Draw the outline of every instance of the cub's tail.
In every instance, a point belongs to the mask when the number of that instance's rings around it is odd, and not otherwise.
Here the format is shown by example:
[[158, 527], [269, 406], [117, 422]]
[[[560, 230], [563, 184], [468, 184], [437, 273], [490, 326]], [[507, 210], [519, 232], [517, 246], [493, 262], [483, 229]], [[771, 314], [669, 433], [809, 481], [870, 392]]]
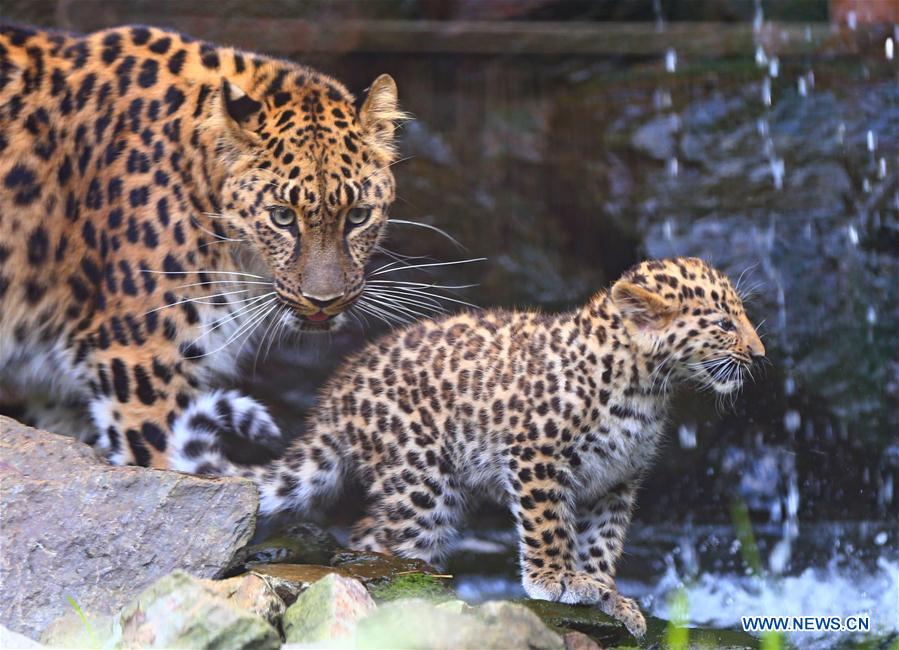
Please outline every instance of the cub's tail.
[[[314, 431], [286, 446], [280, 431], [265, 408], [254, 400], [233, 391], [214, 391], [200, 396], [178, 417], [172, 427], [172, 447], [170, 461], [172, 469], [189, 473], [210, 476], [238, 476], [252, 479], [260, 493], [260, 514], [266, 515], [285, 510], [296, 511], [302, 515], [308, 515], [320, 509], [339, 494], [345, 464], [336, 445], [322, 444]], [[327, 443], [333, 440], [328, 436], [322, 436]]]

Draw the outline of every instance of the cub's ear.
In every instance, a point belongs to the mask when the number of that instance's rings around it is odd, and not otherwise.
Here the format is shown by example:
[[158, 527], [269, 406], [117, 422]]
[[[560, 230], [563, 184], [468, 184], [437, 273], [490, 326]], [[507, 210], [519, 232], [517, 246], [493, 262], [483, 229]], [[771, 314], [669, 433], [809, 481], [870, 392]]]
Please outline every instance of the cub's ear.
[[398, 94], [396, 84], [392, 77], [386, 74], [382, 74], [372, 83], [359, 114], [366, 144], [374, 150], [376, 154], [390, 162], [395, 158], [396, 152], [394, 139], [396, 123], [408, 119], [408, 115], [398, 108]]
[[663, 297], [636, 284], [624, 280], [620, 280], [613, 285], [611, 292], [612, 300], [622, 313], [639, 327], [644, 328], [649, 327], [660, 328], [666, 325], [674, 313], [674, 309]]
[[241, 127], [245, 126], [252, 116], [256, 114], [262, 108], [262, 104], [252, 98], [241, 88], [227, 79], [222, 78], [221, 89], [221, 104], [224, 116], [227, 120]]

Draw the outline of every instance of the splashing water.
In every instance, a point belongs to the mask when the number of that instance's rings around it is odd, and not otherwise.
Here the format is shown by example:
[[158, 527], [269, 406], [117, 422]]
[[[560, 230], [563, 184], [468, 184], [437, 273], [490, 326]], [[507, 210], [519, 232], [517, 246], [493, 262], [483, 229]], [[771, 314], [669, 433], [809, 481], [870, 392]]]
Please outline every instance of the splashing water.
[[[669, 565], [666, 573], [648, 597], [642, 598], [654, 615], [665, 618], [669, 616], [667, 595], [678, 589], [685, 589], [689, 606], [689, 619], [694, 624], [739, 627], [741, 616], [755, 615], [768, 616], [849, 616], [866, 613], [870, 616], [873, 630], [880, 635], [899, 631], [899, 618], [895, 615], [899, 604], [899, 562], [880, 557], [874, 570], [860, 573], [848, 572], [835, 557], [825, 568], [809, 568], [798, 575], [765, 580], [721, 574], [703, 573], [696, 582], [684, 582], [673, 565]], [[830, 648], [839, 639], [845, 642], [852, 638], [848, 635], [806, 632], [789, 636], [792, 642], [803, 648]]]

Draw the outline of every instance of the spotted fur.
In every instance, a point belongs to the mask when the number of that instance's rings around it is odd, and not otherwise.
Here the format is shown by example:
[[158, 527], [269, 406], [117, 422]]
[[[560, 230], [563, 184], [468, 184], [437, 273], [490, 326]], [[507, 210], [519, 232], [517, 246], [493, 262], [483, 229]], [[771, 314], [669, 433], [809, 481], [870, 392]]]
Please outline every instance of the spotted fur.
[[496, 311], [463, 314], [436, 321], [424, 321], [379, 340], [348, 361], [323, 390], [304, 438], [296, 441], [278, 461], [253, 470], [227, 464], [214, 438], [179, 439], [179, 466], [195, 471], [246, 475], [258, 483], [264, 513], [293, 509], [303, 516], [333, 500], [348, 475], [358, 479], [366, 493], [367, 516], [355, 526], [351, 541], [354, 546], [435, 561], [445, 553], [470, 497], [488, 494], [510, 507], [518, 528], [523, 586], [530, 596], [570, 603], [595, 603], [640, 636], [646, 627], [636, 603], [618, 593], [613, 579], [641, 477], [648, 468], [662, 434], [670, 395], [676, 385], [689, 381], [727, 395], [739, 389], [755, 358], [764, 355], [764, 347], [744, 311], [741, 300], [726, 277], [697, 258], [645, 262], [626, 273], [609, 291], [597, 294], [582, 309], [558, 315]]
[[[326, 328], [357, 298], [365, 284], [363, 269], [383, 230], [395, 191], [392, 173], [394, 122], [400, 118], [394, 81], [384, 74], [375, 81], [361, 109], [341, 83], [306, 67], [196, 40], [167, 30], [137, 26], [117, 28], [82, 36], [14, 26], [0, 26], [0, 385], [19, 395], [39, 394], [84, 405], [112, 462], [168, 467], [171, 431], [189, 428], [193, 404], [217, 404], [221, 411], [257, 413], [256, 424], [268, 417], [235, 393], [210, 393], [214, 376], [231, 373], [245, 336], [272, 328]], [[257, 429], [221, 416], [218, 427], [252, 442]], [[263, 438], [278, 438], [277, 427]]]

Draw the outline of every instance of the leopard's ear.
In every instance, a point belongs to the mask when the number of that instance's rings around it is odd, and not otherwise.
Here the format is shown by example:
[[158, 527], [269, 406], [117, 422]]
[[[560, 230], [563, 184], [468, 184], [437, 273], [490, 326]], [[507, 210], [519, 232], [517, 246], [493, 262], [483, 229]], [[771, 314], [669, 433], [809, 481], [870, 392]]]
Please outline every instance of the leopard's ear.
[[398, 108], [398, 93], [396, 83], [390, 75], [382, 74], [372, 83], [359, 114], [360, 120], [363, 130], [363, 136], [367, 145], [380, 157], [391, 163], [396, 156], [395, 131], [398, 122], [408, 119], [408, 115]]
[[246, 126], [253, 116], [261, 110], [262, 104], [251, 97], [241, 88], [226, 78], [222, 78], [221, 87], [221, 109], [226, 120], [242, 128]]
[[621, 279], [614, 284], [611, 291], [612, 300], [624, 316], [641, 328], [651, 327], [660, 328], [666, 326], [676, 310], [660, 295], [634, 283]]

